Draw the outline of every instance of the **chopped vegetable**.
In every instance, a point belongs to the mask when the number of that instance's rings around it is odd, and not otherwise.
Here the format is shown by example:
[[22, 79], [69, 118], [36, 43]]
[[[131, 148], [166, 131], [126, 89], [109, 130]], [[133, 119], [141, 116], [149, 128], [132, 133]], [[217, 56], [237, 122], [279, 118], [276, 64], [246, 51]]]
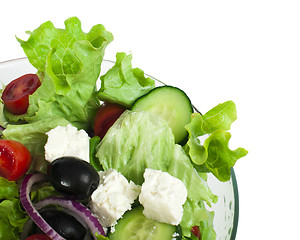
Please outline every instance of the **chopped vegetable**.
[[51, 239], [58, 240], [64, 240], [42, 217], [38, 210], [46, 206], [51, 205], [58, 205], [74, 212], [86, 222], [93, 234], [96, 240], [95, 234], [97, 233], [105, 236], [105, 233], [97, 218], [89, 211], [87, 207], [76, 201], [68, 199], [56, 197], [50, 197], [43, 200], [34, 205], [31, 200], [29, 195], [32, 187], [35, 183], [38, 183], [43, 181], [47, 181], [46, 175], [39, 173], [32, 174], [26, 175], [22, 182], [20, 189], [20, 199], [23, 206], [26, 211], [31, 218], [40, 229], [48, 235]]
[[101, 76], [101, 88], [98, 93], [100, 100], [105, 101], [117, 103], [126, 107], [129, 108], [133, 103], [136, 99], [144, 95], [154, 88], [155, 84], [154, 80], [149, 77], [145, 78], [144, 73], [141, 69], [137, 68], [132, 68], [131, 62], [132, 58], [132, 55], [126, 55], [126, 53], [117, 53], [116, 58], [116, 63], [105, 75]]
[[190, 99], [188, 97], [183, 91], [175, 87], [171, 86], [163, 86], [152, 89], [149, 93], [138, 99], [133, 103], [132, 107], [132, 111], [149, 111], [158, 115], [167, 121], [173, 132], [175, 139], [175, 143], [181, 143], [187, 137], [188, 133], [184, 126], [191, 122], [191, 115], [193, 111]]
[[99, 110], [98, 110], [94, 120], [94, 134], [102, 139], [105, 135], [108, 130], [126, 109], [122, 106], [118, 104], [106, 102], [100, 106]]
[[19, 239], [19, 235], [23, 230], [23, 228], [29, 217], [21, 208], [21, 205], [19, 197], [18, 189], [18, 185], [14, 181], [10, 181], [5, 178], [0, 177], [0, 199], [2, 200], [0, 203], [0, 239], [11, 240]]
[[99, 222], [99, 221], [89, 209], [85, 206], [79, 202], [72, 200], [53, 196], [40, 201], [36, 204], [36, 208], [39, 209], [49, 205], [57, 205], [69, 210], [78, 216], [81, 220], [82, 221], [84, 221], [91, 231], [93, 235], [93, 236], [96, 240], [96, 235], [97, 235], [101, 234], [102, 236], [106, 235], [103, 228]]
[[115, 228], [115, 231], [109, 234], [109, 239], [112, 240], [158, 240], [156, 239], [163, 240], [172, 240], [172, 235], [176, 232], [176, 227], [165, 223], [161, 223], [147, 218], [142, 214], [143, 208], [140, 206], [131, 210], [124, 214], [123, 218], [121, 218]]
[[28, 170], [31, 164], [31, 155], [29, 151], [24, 145], [19, 142], [12, 140], [6, 140], [0, 139], [0, 176], [4, 177], [11, 181], [15, 181], [23, 177]]
[[[194, 164], [194, 167], [199, 171], [204, 171], [213, 173], [219, 180], [225, 182], [230, 179], [231, 168], [234, 166], [236, 161], [247, 154], [247, 150], [243, 148], [239, 148], [233, 151], [229, 149], [228, 145], [231, 134], [226, 131], [230, 129], [232, 123], [236, 118], [236, 109], [235, 105], [232, 101], [228, 101], [215, 107], [202, 116], [199, 112], [192, 115], [192, 119], [190, 123], [186, 125], [186, 128], [189, 133], [189, 138], [184, 148]], [[209, 134], [202, 145], [198, 137]]]
[[29, 95], [30, 95], [35, 92], [37, 88], [41, 85], [41, 83], [37, 75], [35, 74], [26, 74], [10, 82], [5, 88], [3, 92], [1, 97], [4, 103], [6, 108], [13, 114], [17, 114], [17, 115], [26, 113], [27, 110], [29, 105]]
[[51, 240], [51, 238], [45, 234], [35, 234], [31, 236], [27, 238], [25, 239], [27, 240]]

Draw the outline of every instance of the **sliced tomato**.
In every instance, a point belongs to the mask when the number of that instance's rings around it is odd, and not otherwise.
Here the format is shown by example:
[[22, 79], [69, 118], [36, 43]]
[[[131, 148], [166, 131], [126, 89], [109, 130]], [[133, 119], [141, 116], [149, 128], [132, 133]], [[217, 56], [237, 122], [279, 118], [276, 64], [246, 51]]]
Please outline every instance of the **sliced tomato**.
[[120, 116], [126, 109], [122, 106], [118, 104], [105, 102], [100, 107], [95, 117], [94, 122], [94, 134], [102, 139], [108, 130]]
[[195, 227], [192, 227], [191, 231], [193, 234], [194, 235], [199, 239], [201, 239], [201, 235], [200, 230], [198, 226], [193, 226]]
[[5, 178], [11, 181], [15, 181], [22, 177], [28, 170], [30, 166], [31, 162], [31, 155], [29, 151], [24, 145], [19, 142], [12, 140], [5, 140], [1, 139], [0, 142], [0, 176]]
[[27, 238], [25, 239], [27, 240], [51, 240], [51, 239], [48, 235], [44, 234], [35, 234]]
[[29, 105], [29, 95], [30, 95], [35, 92], [37, 88], [41, 85], [41, 83], [37, 75], [35, 74], [26, 74], [10, 82], [5, 88], [2, 94], [2, 99], [7, 110], [16, 115], [18, 115], [26, 113]]

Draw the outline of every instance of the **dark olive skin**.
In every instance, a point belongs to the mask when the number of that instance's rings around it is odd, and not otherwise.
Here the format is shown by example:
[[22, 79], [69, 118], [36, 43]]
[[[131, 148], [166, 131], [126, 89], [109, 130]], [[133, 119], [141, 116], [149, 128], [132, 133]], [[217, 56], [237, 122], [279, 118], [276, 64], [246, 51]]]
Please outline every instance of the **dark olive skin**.
[[[80, 222], [74, 217], [66, 213], [59, 210], [54, 209], [50, 209], [48, 210], [42, 211], [40, 214], [49, 225], [61, 236], [67, 240], [75, 240], [92, 239], [91, 235], [90, 234]], [[35, 232], [41, 232], [41, 231], [36, 225], [33, 227], [35, 230]], [[88, 237], [86, 239], [85, 237], [88, 233]]]
[[85, 161], [81, 159], [74, 157], [62, 157], [55, 160], [48, 165], [47, 171], [48, 179], [56, 190], [62, 194], [67, 196], [73, 199], [79, 200], [83, 200], [89, 198], [92, 193], [97, 189], [99, 182], [100, 178], [98, 173], [92, 165]]

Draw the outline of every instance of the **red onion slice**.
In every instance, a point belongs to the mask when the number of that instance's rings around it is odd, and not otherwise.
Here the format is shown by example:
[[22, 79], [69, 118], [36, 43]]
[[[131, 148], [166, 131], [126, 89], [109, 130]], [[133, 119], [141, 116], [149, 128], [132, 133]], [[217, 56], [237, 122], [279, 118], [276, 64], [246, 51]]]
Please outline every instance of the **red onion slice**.
[[77, 215], [82, 220], [83, 220], [90, 229], [93, 235], [94, 239], [97, 239], [95, 234], [100, 234], [106, 236], [103, 228], [98, 220], [88, 208], [79, 202], [65, 198], [59, 197], [49, 197], [41, 201], [36, 204], [33, 204], [30, 198], [30, 193], [32, 186], [36, 183], [43, 181], [47, 181], [46, 175], [39, 173], [33, 173], [25, 176], [21, 184], [20, 193], [20, 200], [24, 208], [28, 214], [38, 227], [53, 240], [66, 240], [61, 236], [43, 219], [38, 210], [46, 206], [51, 205], [58, 205], [71, 211]]
[[36, 209], [38, 210], [49, 205], [58, 205], [71, 211], [74, 213], [85, 222], [91, 231], [94, 238], [95, 239], [97, 239], [95, 235], [98, 234], [102, 234], [100, 235], [106, 236], [106, 235], [102, 226], [99, 222], [99, 221], [88, 208], [79, 202], [65, 198], [52, 196], [42, 200], [35, 204]]
[[46, 175], [40, 173], [33, 173], [35, 174], [30, 174], [25, 176], [21, 184], [20, 191], [20, 200], [24, 208], [28, 214], [39, 228], [52, 239], [55, 240], [64, 240], [66, 239], [61, 236], [45, 221], [37, 210], [34, 206], [30, 198], [30, 194], [31, 188], [35, 183], [48, 180], [47, 179]]

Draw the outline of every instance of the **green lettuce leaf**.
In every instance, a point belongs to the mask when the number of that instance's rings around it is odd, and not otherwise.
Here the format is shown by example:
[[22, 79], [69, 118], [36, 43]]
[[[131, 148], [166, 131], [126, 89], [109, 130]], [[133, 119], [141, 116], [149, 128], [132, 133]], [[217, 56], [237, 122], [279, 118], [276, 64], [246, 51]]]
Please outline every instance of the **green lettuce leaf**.
[[210, 110], [204, 115], [203, 116], [203, 130], [208, 134], [220, 129], [225, 130], [229, 130], [231, 126], [231, 125], [237, 118], [237, 113], [235, 103], [232, 101], [228, 101], [218, 105]]
[[144, 95], [154, 88], [155, 84], [154, 80], [150, 78], [145, 78], [144, 73], [141, 69], [137, 68], [133, 69], [131, 63], [132, 55], [126, 55], [126, 53], [117, 53], [116, 58], [116, 63], [105, 75], [101, 76], [101, 87], [98, 94], [100, 100], [118, 103], [125, 106], [129, 108], [136, 99]]
[[27, 32], [30, 36], [27, 41], [17, 38], [30, 62], [39, 72], [44, 72], [47, 60], [47, 57], [54, 47], [57, 51], [53, 55], [51, 61], [52, 68], [55, 75], [64, 80], [67, 74], [75, 74], [81, 69], [82, 64], [75, 53], [73, 47], [77, 42], [89, 42], [93, 48], [100, 48], [105, 43], [109, 43], [113, 41], [113, 35], [105, 29], [103, 25], [99, 24], [92, 27], [89, 33], [84, 33], [81, 28], [81, 23], [79, 19], [75, 17], [71, 17], [65, 21], [65, 29], [55, 28], [52, 22], [48, 21], [42, 24], [32, 32], [28, 31]]
[[[184, 147], [184, 149], [189, 156], [194, 165], [195, 169], [198, 171], [210, 172], [221, 181], [228, 181], [230, 178], [231, 169], [235, 164], [238, 159], [247, 155], [247, 151], [243, 148], [239, 148], [233, 151], [229, 149], [228, 145], [231, 134], [225, 131], [230, 129], [231, 125], [236, 119], [236, 109], [235, 104], [231, 101], [227, 101], [227, 102], [220, 104], [209, 111], [203, 116], [199, 113], [193, 113], [191, 121], [186, 127], [189, 134], [188, 140]], [[199, 137], [206, 135], [207, 137], [202, 144]]]
[[101, 164], [99, 162], [98, 158], [96, 156], [97, 151], [100, 140], [101, 140], [99, 136], [95, 136], [91, 138], [89, 144], [89, 154], [90, 164], [98, 171], [99, 171], [103, 170]]
[[44, 186], [43, 186], [34, 191], [34, 190], [29, 194], [31, 194], [31, 198], [32, 202], [36, 203], [48, 197], [55, 196], [62, 196], [61, 194], [56, 191], [52, 185], [46, 186], [48, 185]]
[[[4, 114], [4, 105], [2, 101], [0, 101], [0, 126], [5, 127], [6, 127], [7, 123], [8, 124]], [[2, 129], [0, 129], [0, 136], [2, 133]]]
[[19, 196], [18, 189], [16, 183], [13, 181], [9, 181], [6, 179], [2, 177], [0, 177], [0, 200], [3, 199], [7, 199], [12, 200], [10, 199], [17, 198]]
[[18, 188], [15, 182], [6, 180], [8, 179], [0, 177], [0, 199], [2, 200], [0, 203], [0, 239], [12, 240], [19, 239], [19, 236], [23, 229], [23, 228], [29, 217], [21, 208], [19, 199]]
[[203, 118], [201, 114], [197, 113], [193, 113], [191, 117], [191, 122], [184, 127], [188, 130], [189, 137], [187, 142], [184, 146], [185, 151], [188, 153], [191, 159], [196, 165], [200, 165], [204, 164], [207, 159], [207, 153], [206, 149], [202, 146], [198, 137], [203, 135], [207, 133], [203, 130]]
[[223, 130], [217, 130], [210, 135], [204, 142], [204, 148], [207, 149], [208, 155], [207, 161], [205, 163], [206, 167], [208, 168], [210, 172], [214, 174], [219, 180], [224, 182], [229, 180], [230, 178], [231, 169], [239, 158], [246, 156], [248, 152], [243, 148], [238, 148], [234, 151], [229, 149], [228, 144], [231, 137], [230, 133]]
[[46, 133], [52, 129], [58, 126], [68, 126], [69, 122], [63, 118], [55, 118], [51, 119], [44, 119], [36, 122], [18, 125], [9, 124], [3, 132], [3, 139], [9, 139], [18, 141], [25, 145], [31, 153], [33, 160], [34, 164], [30, 167], [36, 170], [44, 171], [46, 166], [44, 158], [45, 154], [44, 150], [44, 146], [47, 141], [47, 137]]
[[106, 30], [102, 25], [96, 25], [91, 29], [89, 33], [84, 33], [81, 28], [81, 24], [78, 18], [73, 17], [65, 20], [65, 29], [61, 29], [55, 28], [51, 22], [46, 22], [32, 32], [28, 32], [30, 36], [27, 41], [18, 40], [32, 65], [37, 68], [42, 84], [29, 98], [29, 107], [27, 113], [20, 117], [26, 121], [32, 123], [46, 118], [61, 117], [66, 119], [78, 128], [89, 129], [96, 112], [100, 104], [96, 94], [96, 82], [100, 74], [101, 64], [106, 46], [113, 40], [112, 34]]
[[109, 238], [99, 234], [96, 234], [96, 239], [99, 240], [109, 240]]
[[209, 216], [209, 212], [206, 209], [203, 201], [194, 202], [189, 199], [188, 198], [184, 205], [184, 211], [181, 223], [180, 223], [182, 230], [184, 236], [190, 237], [191, 235], [191, 227], [199, 225], [201, 221], [203, 221], [207, 220]]
[[175, 143], [174, 136], [167, 122], [158, 116], [148, 112], [137, 112], [125, 111], [115, 123], [108, 131], [100, 143], [99, 148], [96, 154], [104, 170], [113, 168], [122, 173], [128, 179], [140, 185], [144, 182], [143, 175], [146, 168], [157, 169], [164, 171], [181, 180], [186, 186], [188, 193], [188, 199], [184, 206], [184, 216], [181, 223], [184, 232], [188, 232], [191, 227], [200, 224], [200, 221], [207, 218], [207, 214], [203, 203], [204, 201], [209, 205], [217, 201], [217, 196], [212, 193], [208, 186], [206, 181], [197, 173], [188, 157], [181, 146]]
[[214, 212], [209, 212], [208, 215], [208, 219], [201, 221], [199, 228], [201, 233], [201, 240], [215, 240], [217, 236], [213, 226]]

